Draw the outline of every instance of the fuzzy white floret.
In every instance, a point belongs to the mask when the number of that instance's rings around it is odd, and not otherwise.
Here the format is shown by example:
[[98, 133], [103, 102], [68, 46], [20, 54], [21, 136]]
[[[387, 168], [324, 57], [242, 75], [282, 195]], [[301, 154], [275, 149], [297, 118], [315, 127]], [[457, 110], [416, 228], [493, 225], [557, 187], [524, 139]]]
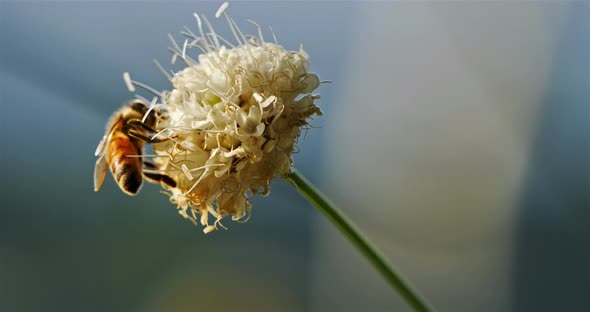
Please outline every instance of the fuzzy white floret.
[[[201, 214], [200, 223], [205, 225], [204, 232], [208, 233], [216, 229], [223, 217], [231, 215], [233, 220], [238, 220], [247, 215], [251, 208], [246, 193], [268, 194], [270, 180], [288, 172], [292, 163], [291, 155], [297, 138], [308, 119], [322, 113], [314, 103], [317, 97], [311, 94], [321, 83], [317, 75], [308, 72], [309, 57], [302, 47], [297, 51], [289, 51], [277, 43], [275, 34], [271, 31], [275, 43], [265, 42], [260, 25], [253, 22], [257, 30], [256, 36], [245, 35], [226, 11], [227, 3], [223, 3], [215, 15], [217, 19], [223, 15], [235, 39], [236, 45], [217, 35], [206, 17], [195, 14], [199, 37], [188, 28], [182, 33], [187, 37], [181, 48], [170, 34], [173, 62], [179, 55], [188, 66], [169, 77], [174, 89], [158, 93], [161, 103], [150, 105], [150, 109], [158, 108], [162, 117], [157, 126], [158, 134], [169, 139], [153, 146], [156, 153], [167, 157], [154, 158], [177, 183], [176, 187], [170, 189], [170, 200], [177, 205], [182, 216], [196, 223], [196, 213]], [[198, 56], [195, 60], [189, 56], [193, 51], [196, 47]], [[144, 87], [138, 83], [126, 78], [126, 83]], [[214, 225], [209, 224], [209, 215], [215, 219]], [[203, 22], [208, 30], [205, 34]]]

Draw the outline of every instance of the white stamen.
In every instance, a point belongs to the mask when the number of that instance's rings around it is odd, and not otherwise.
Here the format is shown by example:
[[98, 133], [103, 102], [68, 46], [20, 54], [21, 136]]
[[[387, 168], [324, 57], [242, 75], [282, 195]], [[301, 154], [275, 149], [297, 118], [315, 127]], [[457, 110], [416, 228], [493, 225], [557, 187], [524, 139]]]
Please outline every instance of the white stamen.
[[220, 40], [229, 47], [233, 49], [234, 47], [235, 49], [235, 45], [231, 43], [227, 40], [221, 36], [220, 36], [216, 34], [210, 34], [213, 35], [219, 40]]
[[196, 40], [194, 41], [197, 41], [201, 39], [193, 33], [187, 26], [184, 26], [184, 29], [187, 31], [181, 31], [181, 34]]
[[242, 46], [242, 41], [241, 43], [240, 39], [237, 34], [231, 19], [228, 14], [224, 12], [224, 17], [225, 17], [227, 22], [229, 25], [230, 29], [232, 32], [239, 46]]
[[186, 59], [186, 49], [188, 41], [188, 39], [185, 39], [184, 44], [183, 42], [182, 54], [182, 58], [185, 59]]
[[173, 47], [176, 51], [180, 51], [180, 48], [176, 42], [173, 36], [169, 32], [168, 37], [171, 42]]
[[[201, 46], [203, 45], [198, 44], [197, 45], [193, 45], [193, 47], [195, 47], [199, 49], [200, 49], [203, 54], [207, 54], [207, 51]], [[192, 62], [192, 63], [196, 64], [199, 62], [197, 62], [191, 58], [187, 56], [185, 56], [186, 58]], [[199, 40], [199, 42], [201, 42], [204, 40]]]
[[145, 103], [149, 102], [149, 100], [142, 96], [136, 93], [135, 95], [134, 93], [134, 97], [141, 100], [141, 101]]
[[[147, 85], [143, 84], [143, 83], [132, 80], [131, 81], [132, 84], [142, 88], [150, 92], [159, 97], [163, 96], [162, 95], [161, 93]], [[134, 89], [135, 91], [135, 88]]]
[[155, 58], [153, 61], [154, 63], [160, 71], [168, 80], [172, 80], [172, 76], [169, 75], [161, 65]]
[[193, 177], [189, 170], [185, 164], [181, 164], [183, 165], [181, 167], [183, 172], [187, 178], [191, 181], [193, 180]]
[[204, 43], [204, 47], [209, 53], [211, 50], [209, 44], [203, 30], [202, 25], [201, 19], [197, 13], [193, 13], [193, 15], [197, 21], [199, 31], [203, 40], [202, 42]]
[[225, 166], [225, 164], [209, 164], [211, 165], [207, 165], [191, 169], [188, 171], [194, 172], [192, 171], [197, 171], [210, 168], [212, 167], [216, 167]]
[[273, 37], [273, 39], [276, 45], [277, 43], [278, 45], [278, 41], [276, 36], [274, 32], [273, 31], [272, 27], [269, 24], [269, 29]]
[[[235, 28], [238, 32], [240, 34], [241, 38], [246, 46], [248, 42], [243, 34], [237, 24], [233, 19], [234, 18], [230, 18], [230, 19], [233, 24]], [[250, 49], [246, 49], [246, 52], [249, 53], [250, 53]]]
[[224, 2], [219, 8], [216, 13], [215, 16], [216, 18], [220, 18], [220, 17], [227, 8], [229, 5], [229, 3], [228, 2]]
[[131, 80], [130, 75], [128, 72], [124, 72], [123, 74], [123, 78], [126, 85], [126, 86], [130, 92], [135, 92], [136, 90]]
[[[202, 15], [202, 17], [213, 38], [213, 42], [217, 50], [218, 49], [220, 48], [219, 40], [218, 42], [217, 36], [212, 26], [206, 17], [207, 16]], [[209, 38], [211, 39], [210, 36]]]
[[178, 56], [180, 56], [183, 61], [188, 65], [190, 66], [194, 66], [198, 64], [195, 60], [190, 57], [185, 55], [184, 59], [183, 57], [182, 59], [182, 51], [180, 50], [176, 50], [175, 48], [171, 47], [168, 50], [173, 53], [173, 60], [175, 63], [177, 55]]
[[261, 27], [255, 22], [251, 20], [247, 19], [246, 21], [247, 21], [253, 24], [257, 27], [258, 33], [259, 38], [262, 44], [264, 44], [265, 43], [262, 32]]
[[154, 97], [149, 106], [148, 110], [144, 115], [141, 121], [143, 123], [145, 123], [146, 120], [149, 115], [156, 105], [158, 97]]
[[201, 181], [206, 175], [209, 171], [210, 170], [205, 170], [200, 176], [199, 178], [192, 186], [187, 192], [183, 193], [184, 196], [188, 195]]
[[159, 136], [160, 135], [164, 135], [163, 133], [166, 131], [173, 131], [169, 129], [171, 128], [165, 128], [161, 130], [154, 134], [151, 138], [152, 140]]

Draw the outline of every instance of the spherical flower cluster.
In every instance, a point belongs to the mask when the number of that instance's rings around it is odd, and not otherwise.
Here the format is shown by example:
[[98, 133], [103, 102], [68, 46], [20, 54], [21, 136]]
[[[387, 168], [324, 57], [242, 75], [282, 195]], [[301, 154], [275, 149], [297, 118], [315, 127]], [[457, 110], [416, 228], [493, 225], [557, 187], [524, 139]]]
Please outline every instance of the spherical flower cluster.
[[[279, 44], [265, 41], [260, 27], [254, 23], [258, 30], [257, 36], [244, 35], [233, 20], [223, 10], [228, 6], [224, 4], [217, 13], [217, 17], [224, 15], [235, 38], [235, 46], [217, 35], [205, 17], [196, 15], [200, 36], [190, 31], [184, 33], [188, 38], [181, 47], [172, 41], [173, 62], [178, 56], [184, 60], [187, 67], [175, 73], [171, 79], [173, 90], [160, 92], [160, 100], [155, 107], [163, 115], [157, 126], [158, 136], [169, 138], [152, 146], [158, 156], [156, 161], [161, 170], [177, 182], [177, 187], [168, 189], [171, 201], [178, 206], [179, 213], [196, 224], [203, 223], [205, 234], [215, 229], [223, 217], [231, 215], [233, 220], [243, 219], [251, 209], [249, 197], [257, 194], [268, 195], [270, 179], [287, 173], [290, 169], [295, 142], [311, 116], [322, 114], [314, 102], [320, 96], [311, 93], [321, 84], [317, 75], [308, 72], [309, 64], [308, 55], [301, 47], [299, 51], [287, 51]], [[196, 61], [186, 53], [192, 48], [198, 48], [201, 52]], [[209, 220], [209, 216], [215, 219], [212, 225]], [[202, 21], [207, 27], [205, 34]]]

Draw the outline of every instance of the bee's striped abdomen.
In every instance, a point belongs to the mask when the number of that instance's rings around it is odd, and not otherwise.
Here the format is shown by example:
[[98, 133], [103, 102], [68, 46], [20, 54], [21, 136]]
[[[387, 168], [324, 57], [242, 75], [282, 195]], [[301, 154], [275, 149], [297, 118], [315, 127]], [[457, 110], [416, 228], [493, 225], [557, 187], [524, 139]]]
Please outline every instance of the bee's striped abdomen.
[[139, 155], [138, 147], [126, 136], [120, 135], [115, 135], [109, 143], [107, 158], [108, 156], [111, 172], [117, 183], [123, 191], [131, 195], [136, 194], [142, 183], [141, 165], [140, 158], [134, 157], [126, 157], [129, 155]]

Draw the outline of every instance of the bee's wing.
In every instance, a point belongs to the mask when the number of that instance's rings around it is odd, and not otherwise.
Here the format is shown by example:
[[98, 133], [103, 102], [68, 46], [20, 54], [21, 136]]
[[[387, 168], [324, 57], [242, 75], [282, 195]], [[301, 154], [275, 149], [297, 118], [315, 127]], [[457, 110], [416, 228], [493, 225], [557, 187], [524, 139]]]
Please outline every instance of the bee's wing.
[[95, 156], [101, 156], [105, 152], [107, 144], [111, 139], [113, 135], [115, 129], [121, 121], [121, 120], [120, 116], [116, 121], [112, 123], [112, 124], [99, 143], [95, 151]]
[[111, 128], [103, 137], [99, 143], [96, 149], [95, 154], [98, 158], [95, 165], [94, 174], [94, 191], [97, 192], [101, 187], [104, 181], [108, 168], [108, 164], [105, 158], [105, 154], [107, 143], [112, 136], [113, 131], [114, 127]]
[[108, 164], [106, 160], [104, 155], [101, 154], [99, 158], [97, 159], [94, 172], [94, 191], [97, 192], [101, 187], [104, 181], [107, 172], [108, 166]]
[[105, 134], [99, 143], [97, 147], [95, 152], [95, 156], [103, 155], [106, 144], [107, 138], [110, 134], [106, 135]]

